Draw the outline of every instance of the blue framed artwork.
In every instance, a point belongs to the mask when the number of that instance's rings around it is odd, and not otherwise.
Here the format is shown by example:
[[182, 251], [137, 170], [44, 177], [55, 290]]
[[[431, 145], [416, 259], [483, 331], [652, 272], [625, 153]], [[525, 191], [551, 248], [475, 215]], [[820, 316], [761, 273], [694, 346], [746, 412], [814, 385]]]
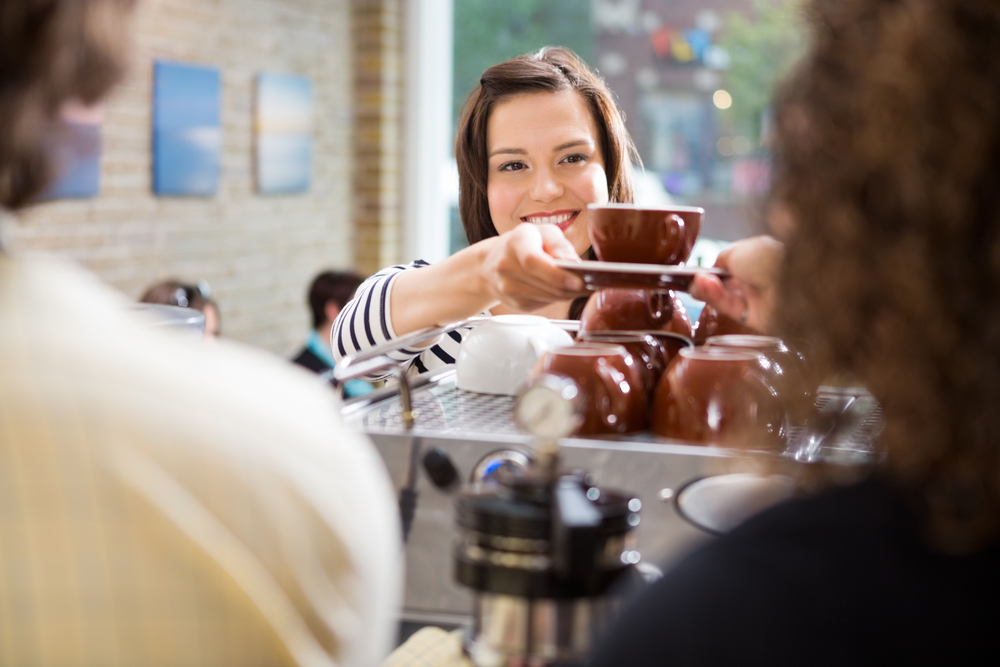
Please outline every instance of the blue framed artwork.
[[103, 106], [86, 107], [76, 103], [69, 103], [62, 108], [60, 114], [62, 122], [61, 133], [54, 147], [55, 181], [42, 196], [42, 200], [70, 198], [85, 198], [96, 197], [100, 191], [100, 167], [102, 152], [101, 128], [103, 121]]
[[309, 190], [312, 164], [312, 133], [313, 99], [311, 82], [307, 77], [274, 73], [262, 73], [257, 76], [255, 123], [256, 147], [256, 178], [258, 191], [265, 194], [274, 194], [303, 192]]
[[222, 133], [220, 108], [221, 84], [219, 72], [216, 68], [158, 60], [154, 65], [153, 135], [153, 191], [159, 195], [194, 196], [211, 196], [217, 192], [219, 181]]

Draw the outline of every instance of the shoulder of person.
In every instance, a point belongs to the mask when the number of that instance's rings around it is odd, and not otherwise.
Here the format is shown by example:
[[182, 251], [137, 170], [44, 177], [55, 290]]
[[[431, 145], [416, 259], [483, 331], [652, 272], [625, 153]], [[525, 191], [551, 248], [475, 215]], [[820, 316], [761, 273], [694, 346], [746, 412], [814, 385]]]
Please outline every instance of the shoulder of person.
[[[261, 544], [262, 537], [295, 535], [292, 543], [306, 561], [321, 552], [338, 556], [324, 572], [323, 585], [338, 590], [348, 608], [372, 626], [374, 643], [386, 647], [391, 631], [388, 616], [398, 603], [399, 527], [392, 483], [372, 443], [346, 426], [339, 416], [340, 401], [327, 386], [278, 355], [223, 339], [210, 344], [194, 336], [162, 330], [130, 308], [131, 302], [84, 271], [50, 260], [0, 260], [0, 369], [0, 402], [13, 433], [28, 433], [44, 440], [48, 459], [32, 459], [40, 472], [51, 472], [50, 460], [77, 460], [84, 454], [101, 489], [121, 489], [100, 498], [139, 497], [183, 530], [176, 534], [239, 544], [249, 557], [273, 564], [273, 543]], [[36, 443], [23, 438], [4, 445], [25, 448]], [[296, 583], [281, 577], [278, 584], [293, 589]], [[196, 532], [207, 526], [219, 526], [206, 533]], [[208, 549], [209, 558], [224, 553]]]

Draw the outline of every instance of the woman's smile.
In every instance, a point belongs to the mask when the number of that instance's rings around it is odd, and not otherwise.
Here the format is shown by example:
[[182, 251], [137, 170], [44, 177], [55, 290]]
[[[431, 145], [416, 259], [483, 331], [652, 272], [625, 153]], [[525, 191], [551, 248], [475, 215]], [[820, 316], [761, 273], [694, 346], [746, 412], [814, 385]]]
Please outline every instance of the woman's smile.
[[520, 217], [523, 222], [541, 225], [542, 224], [553, 224], [559, 227], [565, 233], [572, 225], [579, 215], [580, 210], [572, 210], [568, 211], [542, 212]]

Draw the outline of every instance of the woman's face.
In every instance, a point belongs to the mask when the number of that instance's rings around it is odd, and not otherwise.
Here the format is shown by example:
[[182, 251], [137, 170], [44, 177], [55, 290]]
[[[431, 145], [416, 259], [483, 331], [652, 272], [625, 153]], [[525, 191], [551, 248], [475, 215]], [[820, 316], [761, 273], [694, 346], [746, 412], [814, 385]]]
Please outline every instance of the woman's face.
[[608, 188], [597, 128], [584, 99], [576, 92], [571, 90], [557, 93], [542, 92], [521, 94], [495, 106], [487, 124], [487, 147], [489, 158], [488, 199], [491, 218], [498, 233], [504, 234], [519, 224], [556, 224], [563, 232], [581, 256], [591, 245], [588, 230], [586, 205], [592, 203], [608, 203]]

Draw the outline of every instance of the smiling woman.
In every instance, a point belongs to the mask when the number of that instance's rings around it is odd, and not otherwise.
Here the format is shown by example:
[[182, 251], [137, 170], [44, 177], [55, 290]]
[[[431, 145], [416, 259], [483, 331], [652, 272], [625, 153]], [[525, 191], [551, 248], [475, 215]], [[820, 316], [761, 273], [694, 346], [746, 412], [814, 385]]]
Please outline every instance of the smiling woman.
[[[583, 286], [579, 278], [554, 266], [553, 259], [576, 259], [590, 253], [586, 206], [591, 203], [632, 202], [632, 161], [639, 161], [619, 110], [604, 82], [568, 49], [551, 47], [490, 67], [463, 107], [455, 148], [459, 174], [459, 207], [469, 247], [432, 266], [422, 261], [387, 268], [368, 279], [339, 316], [331, 336], [336, 359], [426, 327], [449, 324], [477, 314], [533, 313], [553, 318], [577, 318], [583, 306]], [[425, 348], [402, 349], [395, 356], [402, 363], [412, 363], [413, 372], [422, 373], [455, 361], [465, 330], [458, 330]]]
[[574, 90], [556, 93], [524, 93], [496, 106], [488, 123], [487, 136], [489, 170], [487, 196], [491, 221], [499, 235], [512, 230], [520, 223], [553, 224], [561, 230], [580, 256], [591, 247], [587, 227], [587, 203], [606, 203], [608, 199], [607, 178], [595, 123], [581, 97]]

